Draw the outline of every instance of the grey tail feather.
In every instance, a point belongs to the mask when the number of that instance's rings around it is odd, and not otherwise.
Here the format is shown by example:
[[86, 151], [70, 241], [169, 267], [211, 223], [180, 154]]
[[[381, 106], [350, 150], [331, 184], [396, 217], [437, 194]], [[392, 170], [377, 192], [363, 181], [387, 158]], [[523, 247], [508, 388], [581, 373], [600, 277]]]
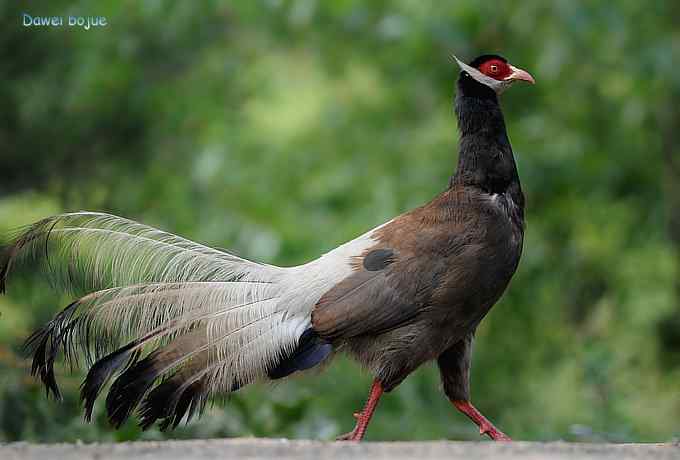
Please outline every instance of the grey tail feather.
[[[205, 371], [209, 366], [209, 352], [203, 352], [184, 367], [158, 385], [146, 396], [141, 404], [139, 412], [140, 418], [140, 426], [145, 430], [158, 421], [160, 430], [165, 431], [169, 429], [175, 429], [186, 415], [186, 424], [195, 416], [202, 413], [211, 394], [211, 375]], [[235, 392], [248, 383], [235, 379], [229, 389], [228, 394]]]
[[[136, 360], [121, 373], [112, 384], [106, 399], [106, 406], [109, 422], [116, 428], [120, 427], [130, 416], [151, 389], [156, 381], [163, 376], [190, 354], [200, 346], [197, 342], [197, 337], [201, 337], [205, 333], [196, 331], [196, 335], [189, 334], [181, 336], [163, 347], [156, 349], [140, 360]], [[175, 374], [181, 373], [182, 366]], [[182, 365], [187, 367], [190, 363]]]
[[[84, 405], [84, 417], [87, 422], [91, 420], [95, 402], [105, 385], [117, 375], [106, 398], [106, 406], [109, 420], [114, 427], [119, 428], [139, 406], [140, 426], [145, 430], [158, 421], [161, 430], [175, 429], [185, 417], [187, 422], [195, 416], [202, 413], [215, 388], [210, 375], [206, 373], [210, 352], [204, 351], [183, 363], [173, 374], [168, 375], [171, 363], [199, 348], [203, 335], [197, 331], [199, 336], [183, 335], [161, 348], [154, 350], [140, 360], [142, 347], [146, 342], [163, 333], [164, 328], [159, 328], [143, 337], [132, 341], [120, 348], [98, 359], [91, 367], [81, 386], [81, 399]], [[40, 376], [48, 393], [61, 400], [61, 395], [54, 376], [54, 362], [61, 348], [68, 359], [75, 359], [74, 343], [70, 339], [78, 304], [77, 300], [65, 308], [51, 321], [32, 335], [27, 341], [25, 347], [33, 356], [32, 374]], [[319, 337], [313, 329], [307, 328], [299, 338], [295, 349], [281, 354], [277, 362], [268, 369], [267, 376], [273, 380], [283, 378], [295, 372], [311, 368], [321, 363], [332, 353], [332, 345]], [[235, 391], [250, 382], [242, 382], [236, 377], [227, 394]], [[161, 382], [153, 386], [161, 378]]]
[[64, 327], [69, 321], [77, 307], [77, 301], [70, 304], [43, 327], [37, 330], [28, 338], [24, 344], [24, 351], [28, 356], [32, 356], [32, 365], [31, 374], [35, 376], [39, 375], [46, 388], [47, 396], [51, 392], [56, 400], [62, 400], [62, 396], [58, 387], [54, 373], [54, 364], [60, 348], [66, 342], [65, 331], [69, 329]]
[[[183, 419], [188, 423], [196, 414], [200, 415], [204, 409], [210, 394], [210, 378], [208, 374], [201, 375], [207, 364], [207, 353], [191, 362], [148, 392], [141, 402], [139, 411], [140, 425], [144, 431], [158, 421], [161, 431], [176, 428]], [[296, 349], [282, 356], [276, 365], [269, 370], [268, 377], [273, 380], [285, 377], [295, 372], [305, 370], [320, 364], [332, 353], [332, 345], [322, 340], [310, 327], [301, 336]], [[233, 393], [248, 383], [235, 380], [228, 392]], [[143, 373], [140, 373], [141, 387], [145, 384]]]
[[25, 245], [33, 241], [36, 237], [32, 231], [36, 226], [45, 224], [50, 219], [44, 219], [32, 225], [20, 228], [16, 234], [11, 237], [12, 243], [5, 246], [0, 246], [0, 294], [6, 293], [6, 284], [8, 275], [14, 259]]
[[[152, 389], [153, 382], [159, 375], [153, 371], [161, 367], [153, 361], [162, 361], [161, 357], [150, 355], [147, 363], [141, 362], [127, 372], [129, 376], [121, 375], [120, 389], [112, 389], [109, 396], [119, 404], [109, 406], [109, 417], [114, 426], [119, 426], [139, 404], [140, 425], [144, 431], [158, 421], [161, 431], [176, 428], [183, 419], [188, 423], [196, 414], [201, 415], [210, 396], [210, 375], [203, 372], [208, 364], [207, 357], [208, 353], [203, 353]], [[278, 363], [268, 373], [269, 379], [278, 379], [315, 366], [325, 360], [332, 353], [332, 345], [322, 340], [311, 328], [303, 333], [295, 350], [282, 356]], [[235, 392], [249, 382], [241, 382], [237, 380], [232, 383], [229, 393]], [[114, 391], [119, 394], [112, 397]]]
[[91, 421], [94, 404], [103, 386], [107, 384], [114, 374], [122, 368], [124, 370], [129, 368], [137, 362], [141, 352], [135, 348], [139, 343], [139, 341], [134, 341], [99, 360], [91, 367], [85, 379], [81, 385], [81, 400], [84, 405], [84, 417], [87, 422]]
[[118, 428], [126, 421], [159, 376], [161, 367], [159, 362], [162, 355], [161, 350], [156, 350], [143, 359], [137, 362], [126, 370], [115, 380], [110, 389], [106, 399], [106, 407], [109, 421], [113, 427]]
[[[156, 387], [148, 394], [142, 403], [139, 410], [141, 428], [145, 430], [152, 426], [156, 421], [160, 421], [159, 426], [161, 431], [176, 428], [186, 414], [187, 423], [197, 414], [202, 414], [209, 396], [208, 379], [204, 377], [194, 381], [188, 380], [184, 373], [179, 372]], [[237, 387], [231, 390], [236, 391]]]
[[47, 398], [52, 394], [56, 400], [61, 401], [62, 397], [54, 375], [53, 361], [48, 358], [53, 354], [52, 341], [52, 331], [47, 326], [34, 332], [27, 340], [23, 348], [33, 356], [31, 371], [31, 375], [35, 376], [39, 375], [41, 380], [45, 386]]
[[[73, 213], [42, 220], [22, 230], [9, 246], [0, 247], [0, 293], [5, 292], [8, 275], [16, 265], [36, 264], [50, 275], [50, 280], [74, 293], [81, 291], [90, 292], [133, 287], [138, 283], [229, 282], [277, 284], [282, 268], [254, 263], [124, 219], [95, 213]], [[91, 419], [95, 401], [107, 384], [113, 380], [106, 402], [108, 416], [114, 426], [120, 426], [141, 403], [147, 415], [141, 422], [161, 420], [161, 428], [175, 427], [185, 416], [189, 418], [204, 409], [207, 399], [219, 388], [235, 390], [262, 374], [233, 376], [224, 388], [214, 381], [214, 375], [204, 377], [195, 369], [197, 347], [187, 343], [170, 346], [179, 338], [187, 335], [186, 328], [176, 330], [177, 335], [167, 335], [171, 342], [142, 356], [147, 336], [118, 347], [149, 330], [141, 326], [133, 333], [113, 324], [110, 337], [107, 330], [89, 322], [88, 309], [96, 303], [80, 300], [70, 304], [43, 327], [32, 334], [25, 343], [25, 351], [32, 356], [32, 373], [42, 380], [48, 394], [61, 400], [61, 394], [54, 374], [54, 362], [62, 350], [72, 369], [81, 349], [91, 367], [81, 386], [81, 398], [84, 404], [86, 421]], [[127, 246], [124, 255], [133, 262], [127, 263], [109, 255], [121, 249], [93, 232], [98, 230], [116, 233]], [[81, 240], [78, 232], [97, 249], [92, 256], [75, 250]], [[308, 365], [294, 357], [281, 372], [291, 373]], [[110, 260], [120, 261], [118, 265], [96, 270], [98, 262]], [[163, 409], [163, 394], [172, 398]], [[260, 374], [267, 367], [258, 361]], [[138, 256], [137, 246], [146, 252]], [[166, 267], [171, 261], [174, 272]], [[260, 286], [251, 292], [256, 296]], [[271, 296], [261, 301], [268, 301], [276, 298]], [[137, 268], [131, 272], [127, 270], [132, 266]], [[169, 356], [168, 351], [180, 354]], [[85, 274], [78, 275], [77, 268]], [[185, 369], [191, 373], [182, 374]]]

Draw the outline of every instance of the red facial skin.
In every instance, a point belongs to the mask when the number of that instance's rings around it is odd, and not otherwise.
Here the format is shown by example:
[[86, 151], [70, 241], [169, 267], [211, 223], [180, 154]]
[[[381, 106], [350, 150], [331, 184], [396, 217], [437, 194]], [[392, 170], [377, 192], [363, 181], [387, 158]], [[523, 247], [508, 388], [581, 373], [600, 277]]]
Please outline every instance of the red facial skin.
[[502, 81], [511, 75], [512, 71], [509, 65], [501, 60], [497, 59], [491, 59], [484, 62], [478, 66], [478, 70], [484, 74], [499, 81]]

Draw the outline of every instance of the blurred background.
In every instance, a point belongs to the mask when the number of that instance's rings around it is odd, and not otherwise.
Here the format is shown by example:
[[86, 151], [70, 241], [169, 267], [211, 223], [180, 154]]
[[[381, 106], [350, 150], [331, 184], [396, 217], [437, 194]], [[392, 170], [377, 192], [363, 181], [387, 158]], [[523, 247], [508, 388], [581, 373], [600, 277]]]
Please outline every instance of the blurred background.
[[[455, 1], [263, 0], [220, 2], [53, 1], [33, 4], [0, 0], [0, 235], [51, 214], [80, 209], [109, 211], [254, 259], [285, 265], [300, 264], [433, 197], [443, 189], [457, 162], [457, 133], [451, 105], [458, 70], [449, 57], [454, 52], [466, 61], [487, 51], [499, 53], [536, 76], [537, 86], [518, 85], [503, 96], [503, 105], [528, 204], [528, 224], [523, 259], [510, 288], [478, 330], [472, 373], [472, 400], [508, 434], [520, 440], [663, 441], [680, 437], [680, 27], [679, 1]], [[114, 433], [98, 404], [93, 425], [83, 424], [77, 397], [82, 374], [58, 368], [66, 399], [61, 405], [46, 399], [20, 350], [27, 335], [69, 302], [35, 280], [17, 280], [0, 300], [0, 440], [87, 441], [204, 437], [257, 436], [329, 439], [353, 427], [352, 412], [362, 406], [372, 378], [350, 361], [339, 359], [323, 374], [248, 389], [209, 409], [203, 418], [171, 433], [141, 432], [132, 421]], [[366, 436], [370, 440], [479, 439], [475, 426], [450, 406], [441, 391], [435, 366], [421, 368], [384, 400]], [[22, 27], [21, 14], [105, 16], [109, 25], [91, 29]]]

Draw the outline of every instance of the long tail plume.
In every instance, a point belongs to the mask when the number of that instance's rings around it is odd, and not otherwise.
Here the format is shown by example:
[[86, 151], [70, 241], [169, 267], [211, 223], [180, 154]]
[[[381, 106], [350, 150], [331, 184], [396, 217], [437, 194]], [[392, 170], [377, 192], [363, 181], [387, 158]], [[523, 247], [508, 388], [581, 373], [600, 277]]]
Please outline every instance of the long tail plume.
[[200, 413], [210, 396], [229, 393], [258, 379], [277, 378], [318, 363], [330, 354], [330, 346], [309, 335], [309, 314], [303, 309], [301, 314], [290, 313], [287, 305], [295, 299], [298, 286], [290, 286], [291, 270], [253, 262], [123, 218], [101, 213], [78, 212], [45, 219], [23, 230], [0, 255], [0, 291], [4, 292], [7, 281], [16, 267], [26, 266], [43, 275], [56, 287], [79, 297], [27, 340], [26, 349], [33, 357], [32, 373], [40, 377], [49, 393], [61, 397], [54, 373], [54, 363], [61, 352], [72, 367], [78, 366], [82, 356], [90, 369], [81, 389], [86, 419], [91, 418], [95, 401], [107, 384], [112, 382], [106, 402], [109, 418], [114, 426], [120, 426], [139, 405], [142, 426], [146, 428], [158, 420], [163, 428], [175, 427], [183, 417]]

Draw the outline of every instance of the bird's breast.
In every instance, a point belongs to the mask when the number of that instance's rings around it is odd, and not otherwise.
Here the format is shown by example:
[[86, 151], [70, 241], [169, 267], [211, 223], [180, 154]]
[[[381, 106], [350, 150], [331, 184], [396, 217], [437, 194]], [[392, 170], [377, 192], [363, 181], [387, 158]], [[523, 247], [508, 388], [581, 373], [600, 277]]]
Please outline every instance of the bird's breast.
[[[432, 301], [451, 323], [447, 327], [464, 328], [479, 321], [500, 297], [507, 287], [517, 268], [521, 255], [523, 243], [523, 219], [521, 207], [507, 194], [485, 194], [472, 197], [473, 205], [467, 208], [468, 217], [464, 232], [466, 236], [458, 239], [460, 246], [446, 256], [446, 269], [440, 278]], [[460, 232], [462, 227], [458, 226], [451, 231]]]

